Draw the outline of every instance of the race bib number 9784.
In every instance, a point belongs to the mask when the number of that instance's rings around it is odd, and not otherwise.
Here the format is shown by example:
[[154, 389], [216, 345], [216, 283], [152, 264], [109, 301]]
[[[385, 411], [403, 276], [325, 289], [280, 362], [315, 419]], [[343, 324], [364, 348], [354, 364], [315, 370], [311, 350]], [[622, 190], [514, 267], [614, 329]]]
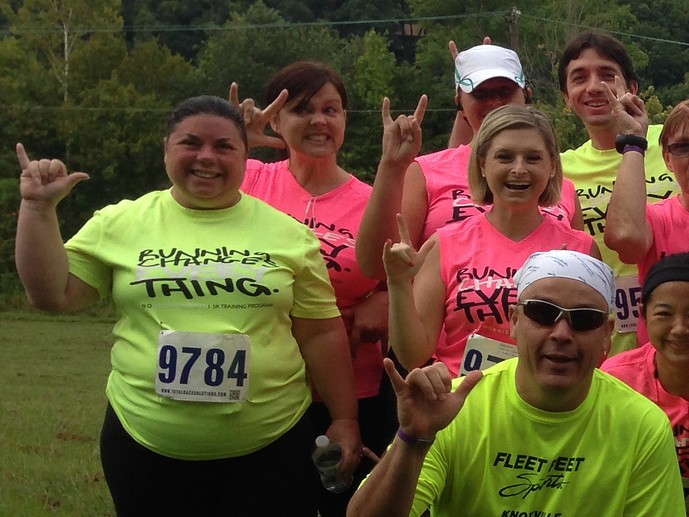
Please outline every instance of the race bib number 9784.
[[164, 330], [160, 332], [157, 358], [156, 391], [160, 396], [177, 400], [200, 402], [237, 402], [246, 400], [249, 386], [250, 342], [248, 336], [241, 334], [215, 334]]

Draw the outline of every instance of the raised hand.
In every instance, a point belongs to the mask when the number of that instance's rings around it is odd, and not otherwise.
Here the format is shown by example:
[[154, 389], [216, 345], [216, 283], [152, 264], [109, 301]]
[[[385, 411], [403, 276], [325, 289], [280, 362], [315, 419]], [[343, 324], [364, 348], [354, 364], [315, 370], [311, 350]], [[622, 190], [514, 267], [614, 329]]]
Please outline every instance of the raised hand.
[[272, 136], [265, 134], [266, 127], [274, 116], [278, 113], [288, 99], [288, 92], [286, 89], [281, 91], [279, 95], [269, 106], [262, 110], [255, 105], [255, 101], [249, 98], [239, 101], [238, 86], [237, 82], [232, 82], [230, 87], [229, 98], [230, 103], [238, 107], [242, 115], [247, 132], [249, 147], [260, 147], [285, 148], [285, 143], [281, 138]]
[[645, 137], [649, 123], [643, 100], [636, 95], [627, 91], [625, 83], [619, 76], [615, 76], [615, 80], [614, 91], [608, 83], [602, 82], [604, 92], [611, 108], [611, 113], [617, 134], [632, 134]]
[[35, 202], [54, 208], [63, 198], [67, 196], [78, 182], [89, 179], [89, 175], [82, 172], [75, 172], [68, 174], [66, 166], [62, 161], [55, 159], [30, 160], [23, 145], [19, 142], [16, 146], [16, 151], [21, 170], [20, 183], [20, 191], [22, 199], [26, 201]]
[[425, 260], [427, 255], [435, 244], [434, 240], [430, 239], [424, 243], [418, 251], [416, 251], [411, 241], [406, 223], [402, 214], [396, 214], [397, 222], [400, 238], [400, 242], [393, 244], [389, 238], [386, 242], [383, 251], [383, 261], [388, 281], [388, 283], [413, 279], [416, 274]]
[[386, 372], [390, 379], [397, 398], [397, 408], [400, 427], [408, 434], [417, 438], [432, 439], [436, 433], [447, 426], [460, 411], [468, 394], [480, 380], [483, 374], [479, 371], [470, 372], [464, 379], [456, 391], [451, 391], [452, 378], [446, 366], [440, 361], [426, 367], [413, 369], [404, 380], [396, 370], [392, 360], [385, 358], [384, 363]]
[[405, 168], [411, 164], [420, 151], [422, 140], [422, 133], [421, 126], [428, 103], [427, 97], [424, 93], [421, 97], [413, 115], [399, 115], [394, 121], [390, 114], [390, 98], [384, 97], [381, 113], [383, 125], [382, 162], [401, 165]]

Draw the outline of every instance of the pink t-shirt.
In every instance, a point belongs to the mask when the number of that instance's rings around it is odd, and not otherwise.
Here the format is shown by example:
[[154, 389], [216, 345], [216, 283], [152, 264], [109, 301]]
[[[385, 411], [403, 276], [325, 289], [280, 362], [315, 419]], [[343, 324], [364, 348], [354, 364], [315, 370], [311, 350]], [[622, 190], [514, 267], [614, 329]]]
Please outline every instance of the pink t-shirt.
[[[288, 167], [288, 161], [265, 163], [251, 159], [247, 161], [246, 173], [241, 188], [243, 192], [258, 198], [310, 227], [321, 242], [321, 249], [336, 296], [338, 306], [341, 310], [351, 308], [365, 299], [375, 288], [379, 282], [364, 275], [359, 268], [355, 256], [355, 241], [371, 191], [371, 187], [353, 176], [344, 184], [325, 194], [314, 196], [304, 189], [295, 179]], [[356, 358], [353, 362], [358, 399], [377, 395], [383, 373], [381, 343], [363, 343], [358, 347]]]
[[[469, 160], [471, 153], [471, 147], [464, 145], [417, 157], [416, 161], [419, 165], [424, 175], [426, 183], [428, 210], [422, 233], [422, 240], [426, 241], [436, 230], [450, 224], [462, 221], [474, 215], [485, 213], [491, 207], [477, 205], [472, 202], [469, 190], [468, 178]], [[576, 193], [573, 183], [569, 180], [563, 179], [560, 203], [556, 206], [540, 208], [543, 213], [553, 216], [559, 220], [565, 220], [571, 224], [575, 211], [575, 201]]]
[[[646, 204], [646, 217], [652, 231], [653, 239], [653, 244], [638, 266], [638, 273], [639, 285], [643, 286], [644, 281], [651, 267], [662, 258], [668, 255], [683, 252], [689, 252], [689, 213], [682, 203], [678, 194], [654, 204]], [[649, 341], [646, 323], [643, 318], [639, 318], [637, 330], [637, 340], [640, 345]]]
[[549, 217], [545, 217], [537, 229], [519, 242], [514, 242], [501, 233], [483, 216], [469, 218], [462, 223], [439, 229], [440, 261], [441, 278], [446, 287], [445, 318], [446, 343], [436, 348], [436, 357], [447, 365], [450, 371], [455, 375], [460, 371], [462, 359], [469, 336], [474, 333], [506, 343], [515, 344], [509, 335], [509, 305], [517, 303], [517, 291], [513, 279], [516, 272], [533, 252], [561, 249], [563, 244], [567, 244], [567, 249], [589, 254], [593, 243], [592, 237], [583, 231], [575, 230]]
[[689, 496], [689, 401], [679, 396], [668, 393], [658, 379], [655, 363], [656, 348], [648, 341], [645, 345], [616, 355], [603, 362], [600, 369], [623, 381], [636, 391], [642, 394], [655, 403], [666, 413], [671, 421], [681, 473], [685, 490], [685, 497]]

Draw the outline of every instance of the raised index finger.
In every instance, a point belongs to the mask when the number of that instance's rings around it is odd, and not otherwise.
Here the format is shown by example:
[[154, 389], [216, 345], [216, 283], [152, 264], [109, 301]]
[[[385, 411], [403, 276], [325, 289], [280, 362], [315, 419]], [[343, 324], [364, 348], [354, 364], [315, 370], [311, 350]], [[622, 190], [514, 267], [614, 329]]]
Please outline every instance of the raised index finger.
[[603, 81], [602, 83], [604, 93], [612, 109], [619, 101], [618, 97], [616, 96], [611, 87], [608, 83]]
[[403, 214], [397, 213], [396, 217], [400, 239], [400, 242], [406, 244], [410, 246], [412, 245], [408, 230]]
[[26, 152], [24, 147], [22, 143], [17, 143], [16, 148], [17, 157], [22, 171], [26, 170], [29, 166], [30, 160]]
[[384, 367], [387, 374], [390, 379], [394, 392], [397, 394], [404, 389], [405, 384], [404, 380], [400, 374], [395, 367], [394, 362], [387, 357], [383, 359], [384, 363]]
[[420, 98], [418, 104], [414, 113], [414, 117], [419, 125], [422, 123], [428, 103], [428, 99], [427, 95], [423, 94]]
[[385, 126], [392, 123], [392, 119], [390, 115], [390, 101], [388, 97], [384, 97], [382, 106], [381, 113], [383, 124]]
[[230, 103], [235, 106], [238, 107], [240, 103], [239, 100], [238, 89], [238, 85], [236, 82], [232, 82], [230, 86], [229, 99]]
[[283, 107], [289, 96], [288, 89], [283, 89], [275, 100], [262, 111], [265, 117], [271, 118]]
[[618, 98], [623, 97], [621, 96], [628, 92], [627, 91], [626, 85], [620, 76], [616, 75], [615, 74], [614, 82], [615, 86], [616, 94]]
[[454, 41], [451, 39], [448, 43], [448, 48], [454, 62], [459, 52], [457, 47]]

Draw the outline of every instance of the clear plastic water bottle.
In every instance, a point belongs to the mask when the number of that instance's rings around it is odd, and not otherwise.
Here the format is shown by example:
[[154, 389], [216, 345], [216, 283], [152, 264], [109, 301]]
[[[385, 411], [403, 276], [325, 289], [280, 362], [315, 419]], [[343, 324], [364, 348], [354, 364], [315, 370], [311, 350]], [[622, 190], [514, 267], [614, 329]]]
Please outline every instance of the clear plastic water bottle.
[[352, 476], [348, 480], [344, 480], [337, 477], [337, 472], [342, 460], [343, 453], [339, 444], [330, 441], [328, 437], [324, 435], [320, 435], [315, 439], [316, 448], [312, 456], [313, 461], [319, 473], [323, 485], [325, 489], [333, 493], [341, 493], [347, 490], [350, 486], [352, 482]]

